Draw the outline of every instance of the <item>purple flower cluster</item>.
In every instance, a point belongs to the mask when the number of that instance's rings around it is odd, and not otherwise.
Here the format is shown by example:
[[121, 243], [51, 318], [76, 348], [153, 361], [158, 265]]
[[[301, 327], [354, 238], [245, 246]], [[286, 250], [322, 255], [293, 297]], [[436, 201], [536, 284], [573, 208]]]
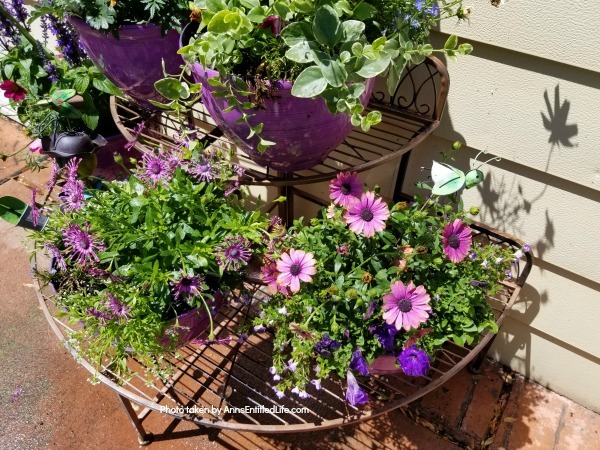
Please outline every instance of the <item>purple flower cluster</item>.
[[59, 19], [52, 15], [43, 16], [47, 21], [49, 29], [56, 38], [57, 43], [65, 59], [69, 64], [71, 66], [79, 65], [86, 56], [75, 31], [71, 25]]
[[332, 353], [336, 350], [341, 346], [340, 341], [332, 340], [326, 332], [322, 337], [321, 340], [316, 343], [313, 348], [316, 353], [326, 358], [332, 357]]
[[56, 66], [50, 61], [41, 43], [37, 41], [37, 46], [38, 54], [42, 62], [43, 67], [44, 71], [48, 74], [48, 78], [55, 83], [58, 81], [58, 70]]

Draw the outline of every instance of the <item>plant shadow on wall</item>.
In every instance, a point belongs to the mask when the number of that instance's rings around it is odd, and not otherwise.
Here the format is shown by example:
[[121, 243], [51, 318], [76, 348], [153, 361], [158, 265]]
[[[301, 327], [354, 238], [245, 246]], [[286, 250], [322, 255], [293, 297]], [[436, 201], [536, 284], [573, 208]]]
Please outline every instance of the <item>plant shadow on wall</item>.
[[544, 91], [544, 98], [547, 108], [547, 115], [541, 112], [544, 128], [550, 132], [549, 141], [552, 145], [551, 150], [554, 146], [575, 147], [579, 145], [570, 141], [578, 134], [578, 128], [577, 124], [568, 124], [568, 116], [570, 109], [570, 102], [565, 99], [561, 105], [560, 96], [560, 85], [556, 84], [555, 91], [554, 108], [550, 101], [548, 91]]

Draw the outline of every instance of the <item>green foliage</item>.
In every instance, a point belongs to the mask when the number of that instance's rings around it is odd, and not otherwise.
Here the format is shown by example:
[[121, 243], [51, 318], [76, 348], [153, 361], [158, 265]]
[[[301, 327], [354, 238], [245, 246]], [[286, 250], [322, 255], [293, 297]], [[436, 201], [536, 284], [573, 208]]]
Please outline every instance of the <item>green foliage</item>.
[[[233, 270], [217, 263], [218, 246], [229, 236], [241, 236], [246, 239], [254, 255], [260, 258], [264, 248], [263, 239], [267, 236], [268, 216], [257, 211], [246, 211], [242, 197], [228, 192], [233, 171], [225, 155], [203, 153], [198, 142], [190, 142], [185, 155], [158, 153], [157, 157], [175, 164], [173, 158], [181, 159], [171, 176], [153, 184], [146, 174], [146, 160], [127, 181], [105, 182], [100, 190], [90, 189], [83, 208], [69, 212], [58, 208], [44, 213], [50, 218], [43, 232], [34, 234], [36, 249], [40, 251], [49, 244], [55, 246], [66, 263], [66, 269], [40, 275], [60, 286], [56, 301], [72, 324], [84, 324], [71, 337], [82, 356], [98, 365], [107, 358], [118, 363], [114, 370], [121, 375], [128, 375], [124, 361], [132, 353], [155, 375], [161, 376], [161, 357], [177, 343], [166, 344], [160, 339], [178, 314], [195, 307], [206, 308], [217, 289], [223, 292], [240, 285], [244, 270]], [[98, 261], [93, 264], [79, 264], [70, 257], [64, 231], [75, 225], [85, 228], [88, 224], [95, 239], [102, 242], [106, 249], [97, 253]], [[184, 275], [204, 278], [199, 294], [175, 300], [173, 286]], [[114, 296], [129, 309], [129, 317], [125, 319], [112, 316], [102, 319], [89, 311], [106, 311], [109, 294]], [[216, 178], [211, 181], [201, 181], [193, 175], [191, 168], [199, 159], [209, 160]]]
[[[39, 50], [26, 39], [22, 39], [19, 44], [0, 57], [0, 74], [3, 79], [11, 80], [26, 90], [26, 99], [16, 102], [11, 99], [10, 104], [16, 109], [19, 120], [26, 125], [27, 130], [33, 138], [51, 135], [56, 123], [59, 130], [66, 131], [84, 131], [90, 133], [96, 130], [101, 123], [105, 123], [109, 116], [109, 97], [121, 91], [103, 75], [88, 59], [77, 66], [70, 66], [65, 59], [50, 55], [49, 61], [56, 69], [56, 82], [50, 78]], [[76, 95], [84, 99], [76, 106], [66, 102], [73, 100]], [[102, 115], [104, 120], [100, 121]]]
[[[282, 79], [293, 81], [292, 95], [305, 98], [323, 97], [331, 113], [348, 113], [354, 126], [359, 126], [366, 131], [381, 120], [381, 114], [363, 114], [364, 109], [356, 92], [359, 86], [363, 89], [366, 81], [380, 75], [386, 76], [390, 93], [396, 89], [402, 72], [407, 64], [416, 64], [435, 51], [442, 52], [452, 58], [459, 54], [468, 54], [471, 48], [467, 44], [459, 45], [454, 35], [443, 49], [435, 50], [427, 42], [429, 31], [441, 18], [456, 17], [462, 9], [462, 1], [442, 2], [442, 16], [438, 16], [433, 1], [425, 1], [420, 11], [413, 0], [377, 0], [370, 3], [341, 0], [320, 2], [292, 0], [268, 1], [264, 0], [223, 2], [215, 0], [195, 0], [193, 10], [201, 10], [200, 35], [179, 51], [187, 61], [218, 70], [223, 84], [212, 94], [227, 98], [232, 108], [242, 111], [242, 120], [247, 122], [247, 111], [256, 106], [261, 107], [262, 85], [265, 79], [272, 81]], [[241, 89], [231, 82], [232, 74], [245, 82]], [[239, 97], [251, 97], [250, 108], [241, 101]], [[168, 97], [173, 101], [166, 106], [179, 108], [174, 97]]]
[[[384, 230], [369, 239], [350, 230], [344, 221], [344, 208], [331, 206], [307, 225], [297, 221], [289, 230], [289, 236], [269, 258], [276, 261], [289, 249], [302, 250], [314, 255], [316, 270], [311, 282], [302, 282], [300, 291], [290, 295], [276, 293], [262, 309], [262, 314], [253, 324], [274, 328], [274, 368], [283, 378], [277, 388], [283, 391], [295, 387], [305, 389], [312, 378], [324, 378], [332, 371], [345, 378], [353, 351], [359, 348], [370, 363], [377, 356], [387, 353], [374, 331], [385, 324], [383, 317], [383, 296], [390, 293], [390, 284], [399, 280], [406, 285], [411, 281], [417, 286], [424, 286], [431, 299], [429, 318], [416, 329], [408, 331], [401, 329], [395, 337], [393, 354], [399, 354], [406, 342], [422, 330], [428, 331], [414, 342], [432, 357], [443, 343], [450, 340], [461, 346], [475, 344], [484, 331], [497, 332], [493, 313], [486, 300], [486, 295], [492, 295], [503, 289], [501, 283], [516, 256], [512, 248], [473, 242], [468, 256], [458, 263], [451, 262], [444, 252], [443, 229], [456, 218], [469, 223], [461, 205], [458, 210], [439, 196], [425, 200], [418, 196], [410, 206], [403, 202], [390, 207], [391, 214]], [[313, 347], [325, 334], [342, 344], [329, 359], [317, 354]], [[285, 369], [290, 359], [299, 364], [295, 372]], [[315, 364], [320, 370], [314, 371]]]

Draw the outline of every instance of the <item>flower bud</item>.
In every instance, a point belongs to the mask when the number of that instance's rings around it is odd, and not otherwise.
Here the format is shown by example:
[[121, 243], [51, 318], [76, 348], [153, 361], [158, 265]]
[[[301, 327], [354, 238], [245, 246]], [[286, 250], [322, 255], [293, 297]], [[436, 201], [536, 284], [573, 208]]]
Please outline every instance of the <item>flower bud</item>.
[[469, 213], [474, 216], [478, 215], [480, 211], [480, 208], [475, 206], [474, 206], [470, 208]]

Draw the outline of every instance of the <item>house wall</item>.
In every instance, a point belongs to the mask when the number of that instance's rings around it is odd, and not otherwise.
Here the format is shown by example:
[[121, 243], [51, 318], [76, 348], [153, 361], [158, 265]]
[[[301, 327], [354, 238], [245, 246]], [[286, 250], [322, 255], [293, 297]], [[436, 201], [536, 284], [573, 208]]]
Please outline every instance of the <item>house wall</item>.
[[476, 2], [470, 24], [444, 23], [432, 40], [439, 48], [450, 33], [458, 34], [463, 42], [471, 42], [475, 49], [473, 55], [448, 63], [451, 81], [447, 108], [440, 128], [413, 153], [405, 190], [415, 192], [412, 182], [428, 177], [420, 168], [428, 165], [456, 139], [466, 143], [455, 165], [465, 170], [479, 151], [489, 152], [478, 160], [500, 155], [501, 160], [483, 167], [487, 179], [483, 184], [464, 193], [465, 204], [481, 206], [480, 220], [514, 235], [531, 244], [535, 257], [535, 266], [517, 304], [507, 320], [491, 352], [491, 356], [540, 383], [596, 411], [600, 411], [600, 300], [600, 241], [597, 230], [600, 213], [600, 61], [593, 56], [600, 43], [596, 22], [589, 14], [588, 2], [565, 0], [559, 2], [510, 0], [499, 10], [482, 1]]

